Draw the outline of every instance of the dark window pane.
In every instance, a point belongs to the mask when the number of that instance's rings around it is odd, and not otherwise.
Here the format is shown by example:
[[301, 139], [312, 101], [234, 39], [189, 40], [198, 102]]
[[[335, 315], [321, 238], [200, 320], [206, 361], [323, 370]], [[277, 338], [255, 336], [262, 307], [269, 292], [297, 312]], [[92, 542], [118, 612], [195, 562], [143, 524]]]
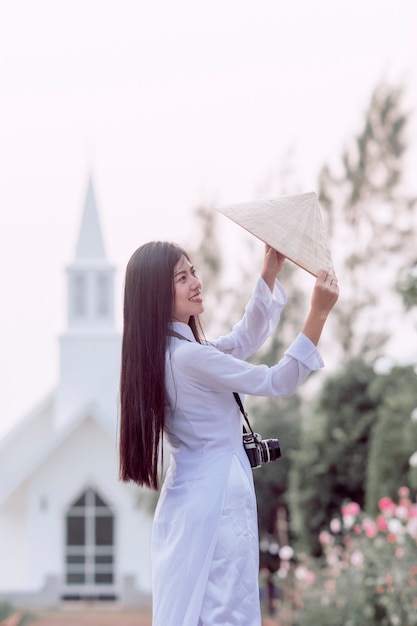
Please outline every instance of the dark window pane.
[[86, 496], [84, 492], [81, 497], [74, 502], [71, 508], [74, 507], [76, 507], [85, 506], [86, 500]]
[[[84, 585], [93, 583], [99, 585], [110, 585], [114, 583], [114, 576], [113, 572], [114, 558], [112, 551], [114, 540], [114, 519], [111, 509], [101, 497], [93, 489], [89, 488], [75, 500], [68, 512], [66, 520], [66, 541], [68, 548], [66, 556], [66, 581], [68, 585]], [[88, 561], [90, 567], [94, 563], [96, 571], [87, 574], [85, 570]], [[92, 520], [89, 514], [93, 512], [90, 507], [95, 507], [96, 514]], [[94, 529], [89, 526], [92, 521], [94, 525]], [[95, 535], [90, 534], [90, 530], [94, 530]], [[87, 556], [87, 547], [89, 551]]]
[[95, 558], [95, 563], [98, 564], [112, 564], [113, 562], [113, 556], [111, 555], [96, 555]]
[[112, 584], [113, 582], [113, 574], [111, 573], [96, 573], [95, 576], [95, 583], [100, 584]]
[[97, 506], [104, 507], [108, 508], [108, 506], [96, 492], [95, 495], [95, 505]]
[[85, 556], [81, 555], [67, 555], [66, 560], [67, 564], [84, 564], [85, 562]]
[[83, 517], [74, 517], [70, 516], [72, 517], [67, 517], [67, 545], [72, 546], [80, 546], [85, 544], [85, 525]]
[[82, 573], [67, 573], [67, 584], [84, 584], [85, 582], [85, 575]]
[[105, 516], [101, 517], [95, 517], [96, 545], [113, 545], [113, 517], [109, 516]]

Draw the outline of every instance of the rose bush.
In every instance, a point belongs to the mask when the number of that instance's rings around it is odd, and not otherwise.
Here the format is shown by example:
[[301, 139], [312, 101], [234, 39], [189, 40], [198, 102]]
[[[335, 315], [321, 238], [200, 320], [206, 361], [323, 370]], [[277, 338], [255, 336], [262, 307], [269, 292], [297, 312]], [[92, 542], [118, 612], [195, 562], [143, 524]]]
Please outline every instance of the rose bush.
[[379, 513], [375, 519], [369, 516], [354, 502], [346, 503], [341, 510], [341, 516], [330, 522], [329, 531], [321, 532], [320, 539], [324, 554], [324, 561], [319, 565], [312, 560], [298, 565], [304, 573], [307, 568], [313, 575], [299, 577], [300, 590], [303, 606], [297, 622], [301, 626], [316, 624], [323, 626], [417, 626], [417, 504], [410, 499], [408, 488], [404, 487], [399, 490], [398, 503], [384, 496], [379, 502]]

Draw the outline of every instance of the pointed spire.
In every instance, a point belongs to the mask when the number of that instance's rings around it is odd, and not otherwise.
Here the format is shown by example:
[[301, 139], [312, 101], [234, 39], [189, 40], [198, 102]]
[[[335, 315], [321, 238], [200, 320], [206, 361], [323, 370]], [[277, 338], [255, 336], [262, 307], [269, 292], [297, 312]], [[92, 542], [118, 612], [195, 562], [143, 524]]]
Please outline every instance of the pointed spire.
[[89, 178], [87, 192], [76, 251], [76, 259], [105, 259], [106, 255], [104, 245], [94, 193], [91, 174]]

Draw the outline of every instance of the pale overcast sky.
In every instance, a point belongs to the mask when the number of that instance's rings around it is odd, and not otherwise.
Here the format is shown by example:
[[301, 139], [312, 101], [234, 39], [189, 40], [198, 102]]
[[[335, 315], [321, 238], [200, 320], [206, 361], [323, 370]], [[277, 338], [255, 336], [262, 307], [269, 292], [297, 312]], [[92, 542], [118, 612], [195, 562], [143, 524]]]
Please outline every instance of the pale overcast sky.
[[[0, 435], [5, 432], [55, 385], [58, 371], [57, 335], [65, 329], [65, 267], [73, 258], [89, 171], [93, 178], [109, 259], [119, 267], [119, 280], [129, 256], [138, 245], [151, 238], [188, 242], [193, 238], [192, 211], [202, 201], [227, 202], [254, 198], [270, 174], [284, 171], [289, 164], [300, 192], [315, 189], [318, 171], [324, 162], [337, 162], [345, 141], [359, 130], [373, 88], [382, 79], [406, 84], [406, 103], [411, 112], [417, 107], [417, 3], [413, 0], [290, 0], [212, 0], [208, 2], [193, 0], [0, 0], [0, 243], [1, 351], [0, 368], [2, 413]], [[415, 119], [410, 129], [411, 146], [407, 176], [409, 191], [416, 192], [417, 134]], [[274, 193], [284, 193], [278, 177]]]

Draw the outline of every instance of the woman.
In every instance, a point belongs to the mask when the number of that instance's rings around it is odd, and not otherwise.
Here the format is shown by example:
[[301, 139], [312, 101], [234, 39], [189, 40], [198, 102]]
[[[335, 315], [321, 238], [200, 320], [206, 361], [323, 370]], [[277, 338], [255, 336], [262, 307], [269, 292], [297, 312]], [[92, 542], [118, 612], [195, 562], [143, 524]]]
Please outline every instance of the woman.
[[120, 479], [157, 489], [162, 435], [166, 437], [171, 456], [154, 519], [152, 546], [153, 580], [153, 626], [257, 626], [261, 624], [258, 585], [258, 542], [256, 505], [251, 467], [242, 444], [242, 416], [232, 393], [279, 397], [292, 395], [311, 371], [322, 367], [323, 363], [316, 347], [326, 319], [338, 296], [337, 280], [326, 271], [321, 271], [315, 283], [310, 310], [302, 331], [274, 367], [250, 364], [245, 361], [265, 340], [277, 326], [286, 298], [284, 290], [276, 278], [284, 263], [284, 257], [267, 245], [261, 274], [242, 319], [229, 334], [209, 343], [203, 339], [198, 317], [204, 309], [200, 282], [186, 252], [176, 245], [164, 242], [152, 242], [139, 247], [128, 263], [125, 282], [121, 385]]

